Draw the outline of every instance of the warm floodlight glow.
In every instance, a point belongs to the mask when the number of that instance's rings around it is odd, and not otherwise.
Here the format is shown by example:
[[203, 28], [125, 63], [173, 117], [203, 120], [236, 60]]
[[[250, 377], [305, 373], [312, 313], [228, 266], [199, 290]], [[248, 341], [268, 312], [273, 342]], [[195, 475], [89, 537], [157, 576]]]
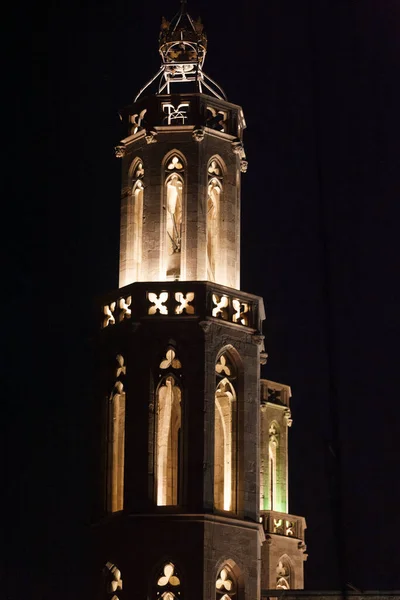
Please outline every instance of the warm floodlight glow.
[[236, 395], [233, 387], [226, 377], [218, 385], [215, 395], [215, 414], [214, 437], [214, 501], [216, 508], [227, 511], [233, 510], [233, 492], [235, 488], [236, 462], [235, 439], [236, 435], [235, 426], [235, 413]]
[[[179, 452], [179, 443], [181, 423], [181, 391], [178, 385], [176, 385], [173, 376], [168, 376], [160, 385], [157, 392], [156, 455], [156, 493], [158, 506], [175, 505], [178, 503], [179, 468], [180, 459]], [[169, 359], [173, 359], [172, 354]]]

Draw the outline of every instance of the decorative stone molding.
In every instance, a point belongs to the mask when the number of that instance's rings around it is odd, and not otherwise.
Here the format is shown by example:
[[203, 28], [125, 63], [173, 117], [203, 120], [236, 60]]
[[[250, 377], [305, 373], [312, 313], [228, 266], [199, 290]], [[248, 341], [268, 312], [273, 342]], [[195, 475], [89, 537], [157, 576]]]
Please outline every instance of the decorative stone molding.
[[267, 352], [260, 352], [260, 365], [264, 365], [267, 364], [268, 354]]
[[157, 142], [156, 135], [157, 137], [157, 132], [153, 130], [146, 130], [146, 132], [145, 139], [147, 144], [157, 143], [155, 142]]
[[204, 128], [202, 127], [200, 127], [193, 130], [192, 135], [193, 139], [197, 142], [202, 142], [204, 139], [205, 135]]
[[205, 333], [208, 333], [211, 327], [211, 322], [209, 321], [201, 321], [200, 320], [199, 325]]
[[125, 145], [118, 145], [116, 146], [115, 146], [114, 150], [116, 158], [122, 158], [124, 157], [126, 153], [126, 149]]
[[248, 165], [248, 161], [243, 159], [240, 162], [240, 170], [242, 173], [246, 173], [247, 171]]
[[286, 421], [288, 427], [292, 427], [291, 426], [293, 422], [293, 421], [291, 417], [291, 413], [290, 409], [286, 409], [284, 413], [284, 417]]
[[298, 549], [302, 551], [302, 552], [306, 552], [307, 548], [307, 546], [303, 541], [299, 541], [298, 544]]
[[240, 140], [236, 139], [231, 143], [232, 147], [232, 151], [236, 154], [239, 155], [240, 158], [244, 158], [245, 157], [245, 153], [243, 144]]
[[252, 336], [252, 340], [254, 344], [261, 346], [261, 345], [264, 346], [264, 343], [265, 335], [255, 334]]

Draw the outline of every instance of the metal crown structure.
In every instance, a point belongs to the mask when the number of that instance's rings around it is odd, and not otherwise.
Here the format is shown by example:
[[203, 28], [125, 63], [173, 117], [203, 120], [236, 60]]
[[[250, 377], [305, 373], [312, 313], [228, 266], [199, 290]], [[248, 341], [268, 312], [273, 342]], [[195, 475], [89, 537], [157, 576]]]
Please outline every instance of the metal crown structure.
[[165, 93], [170, 94], [172, 84], [179, 84], [194, 83], [198, 92], [203, 93], [208, 93], [220, 99], [227, 99], [226, 95], [222, 88], [203, 71], [203, 66], [207, 49], [207, 38], [203, 30], [203, 25], [200, 18], [194, 21], [186, 11], [186, 0], [181, 0], [181, 8], [171, 21], [162, 18], [161, 29], [159, 39], [159, 50], [162, 60], [162, 65], [154, 77], [150, 79], [133, 100], [136, 102], [147, 88], [152, 84], [158, 81], [158, 89], [157, 94]]

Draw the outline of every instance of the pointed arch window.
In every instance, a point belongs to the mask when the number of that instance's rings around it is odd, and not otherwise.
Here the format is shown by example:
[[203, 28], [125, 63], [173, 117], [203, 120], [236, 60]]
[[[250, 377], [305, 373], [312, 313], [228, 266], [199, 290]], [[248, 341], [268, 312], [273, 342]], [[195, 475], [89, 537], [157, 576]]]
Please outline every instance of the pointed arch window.
[[220, 233], [219, 229], [220, 217], [220, 206], [222, 193], [223, 173], [222, 167], [220, 161], [215, 157], [209, 161], [208, 168], [207, 203], [207, 220], [206, 224], [207, 240], [206, 246], [207, 254], [207, 279], [210, 281], [217, 281], [217, 265], [219, 250], [219, 243]]
[[181, 272], [182, 229], [183, 207], [184, 175], [184, 163], [182, 158], [178, 154], [174, 154], [167, 159], [165, 164], [164, 201], [166, 235], [165, 254], [165, 264], [166, 276], [175, 279], [179, 279]]
[[125, 393], [122, 379], [126, 373], [126, 369], [123, 356], [119, 354], [116, 357], [117, 364], [116, 373], [116, 381], [109, 399], [108, 408], [108, 436], [107, 469], [107, 502], [109, 512], [115, 512], [123, 509], [124, 490], [124, 465], [125, 443]]
[[182, 394], [177, 375], [177, 371], [181, 370], [181, 364], [173, 348], [169, 348], [160, 363], [160, 373], [168, 372], [162, 378], [156, 392], [156, 424], [155, 463], [156, 485], [156, 501], [158, 506], [177, 505], [179, 501], [181, 461], [181, 443], [182, 409], [181, 405]]
[[291, 589], [290, 584], [291, 573], [291, 569], [289, 560], [287, 556], [282, 556], [279, 560], [276, 569], [276, 589]]
[[236, 368], [228, 353], [223, 353], [219, 358], [216, 364], [216, 370], [217, 384], [215, 393], [214, 412], [214, 505], [217, 510], [232, 511], [236, 510], [237, 458], [237, 405], [236, 382]]
[[140, 281], [142, 260], [143, 217], [144, 189], [143, 176], [144, 178], [144, 168], [143, 163], [140, 159], [136, 159], [133, 165], [132, 174], [133, 174], [132, 181], [132, 239], [133, 243], [132, 247], [133, 281]]

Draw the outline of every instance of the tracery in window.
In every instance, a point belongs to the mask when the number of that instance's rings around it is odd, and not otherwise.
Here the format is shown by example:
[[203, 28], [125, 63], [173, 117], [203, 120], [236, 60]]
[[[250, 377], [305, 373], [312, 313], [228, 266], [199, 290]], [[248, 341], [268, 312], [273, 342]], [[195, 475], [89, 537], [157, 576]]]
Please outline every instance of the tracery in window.
[[126, 369], [123, 356], [118, 354], [116, 358], [116, 381], [109, 399], [108, 412], [108, 435], [107, 486], [108, 508], [109, 512], [115, 512], [123, 509], [124, 484], [124, 461], [125, 439], [125, 395], [123, 382], [121, 380], [126, 373]]
[[237, 584], [236, 579], [230, 567], [226, 564], [219, 572], [216, 581], [216, 594], [217, 600], [232, 600], [236, 596], [237, 590]]
[[236, 449], [237, 441], [237, 399], [235, 386], [236, 382], [236, 369], [228, 354], [224, 352], [216, 363], [216, 369], [217, 385], [215, 395], [214, 426], [214, 505], [218, 510], [232, 511], [236, 509], [236, 493], [237, 453]]
[[206, 225], [207, 237], [207, 278], [211, 281], [217, 281], [217, 274], [216, 270], [218, 258], [220, 233], [219, 229], [220, 217], [220, 208], [222, 192], [222, 168], [218, 160], [214, 158], [209, 162], [208, 169], [207, 204], [207, 221]]
[[[156, 405], [156, 442], [155, 446], [156, 478], [156, 498], [158, 506], [173, 505], [178, 504], [179, 492], [181, 441], [181, 389], [174, 376], [170, 375], [163, 378], [157, 390]], [[175, 360], [167, 351], [166, 360]]]
[[142, 243], [143, 221], [144, 184], [143, 186], [144, 169], [142, 161], [137, 159], [132, 170], [133, 175], [132, 190], [132, 235], [133, 245], [132, 250], [133, 272], [133, 281], [140, 281], [142, 258]]
[[119, 600], [116, 594], [123, 588], [123, 584], [121, 576], [121, 572], [116, 565], [108, 561], [106, 564], [103, 572], [106, 578], [106, 590], [107, 594], [112, 595], [111, 600]]
[[276, 569], [276, 589], [290, 589], [290, 580], [291, 570], [289, 561], [286, 556], [282, 556], [278, 562]]
[[164, 207], [166, 214], [166, 275], [171, 278], [178, 279], [181, 271], [182, 222], [183, 208], [183, 197], [184, 173], [183, 163], [178, 155], [174, 155], [166, 162], [165, 195]]
[[164, 565], [157, 580], [156, 592], [157, 598], [165, 600], [173, 600], [177, 598], [181, 598], [181, 581], [179, 573], [176, 567], [172, 562], [169, 562], [164, 564]]

